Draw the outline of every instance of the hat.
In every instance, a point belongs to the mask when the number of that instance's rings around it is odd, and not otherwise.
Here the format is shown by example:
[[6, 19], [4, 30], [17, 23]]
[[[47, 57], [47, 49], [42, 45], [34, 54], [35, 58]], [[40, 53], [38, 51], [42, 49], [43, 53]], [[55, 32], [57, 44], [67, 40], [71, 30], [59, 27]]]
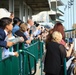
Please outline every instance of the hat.
[[0, 8], [0, 19], [4, 17], [10, 17], [10, 14], [12, 13], [8, 12], [5, 8]]

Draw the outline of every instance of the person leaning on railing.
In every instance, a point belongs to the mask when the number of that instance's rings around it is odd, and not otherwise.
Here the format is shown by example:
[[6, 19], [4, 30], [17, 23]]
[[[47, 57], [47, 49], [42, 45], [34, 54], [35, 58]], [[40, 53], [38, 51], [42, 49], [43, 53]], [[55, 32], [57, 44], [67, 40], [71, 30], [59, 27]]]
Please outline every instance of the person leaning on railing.
[[[20, 25], [20, 29], [14, 33], [16, 34], [16, 35], [24, 38], [24, 41], [25, 47], [29, 47], [27, 46], [31, 43], [31, 39], [32, 40], [30, 36], [29, 40], [26, 35], [23, 33], [25, 33], [27, 28], [27, 24], [25, 23], [21, 23]], [[18, 44], [21, 46], [19, 46], [21, 50], [22, 46], [22, 43]]]
[[0, 20], [0, 47], [6, 47], [6, 48], [11, 46], [15, 43], [8, 41], [10, 42], [6, 42], [5, 39], [8, 34], [8, 32], [12, 30], [13, 26], [12, 25], [12, 19], [6, 17], [1, 19]]
[[[12, 23], [12, 19], [7, 17], [3, 17], [5, 18], [1, 18], [0, 21], [0, 47], [5, 47], [3, 48], [7, 49], [15, 44], [17, 43], [15, 42], [5, 40], [9, 33], [10, 32], [11, 32], [13, 27]], [[18, 53], [16, 51], [14, 54], [16, 57], [16, 53], [18, 56]], [[21, 37], [22, 40], [21, 41], [24, 41], [25, 40]], [[20, 42], [20, 39], [19, 41], [17, 42]]]

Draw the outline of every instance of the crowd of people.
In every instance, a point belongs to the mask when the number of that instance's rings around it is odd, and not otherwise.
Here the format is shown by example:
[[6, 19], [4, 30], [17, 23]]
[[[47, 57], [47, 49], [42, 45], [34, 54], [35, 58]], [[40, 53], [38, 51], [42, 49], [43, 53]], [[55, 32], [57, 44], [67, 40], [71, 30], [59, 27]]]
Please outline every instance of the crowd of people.
[[[49, 29], [51, 30], [42, 27], [31, 19], [28, 19], [26, 24], [25, 22], [24, 22], [17, 17], [15, 17], [13, 12], [9, 13], [11, 12], [7, 12], [10, 14], [6, 15], [3, 15], [2, 12], [0, 12], [0, 47], [3, 47], [2, 58], [3, 59], [11, 55], [12, 56], [16, 56], [16, 57], [20, 56], [18, 55], [18, 51], [17, 53], [16, 50], [15, 51], [13, 45], [17, 44], [19, 41], [19, 46], [20, 44], [19, 48], [22, 48], [22, 44], [23, 42], [25, 43], [25, 47], [28, 47], [31, 43], [32, 40], [37, 38], [38, 39], [43, 40], [45, 44], [46, 49], [46, 53], [44, 63], [44, 69], [45, 75], [64, 75], [64, 58], [67, 58], [67, 61], [69, 61], [69, 59], [73, 57], [74, 58], [70, 61], [74, 61], [73, 62], [72, 66], [76, 61], [76, 59], [74, 55], [71, 55], [74, 53], [73, 49], [74, 45], [72, 42], [69, 47], [68, 45], [65, 41], [65, 33], [64, 28], [62, 24], [62, 23], [59, 22], [55, 24], [53, 29]], [[10, 53], [9, 47], [12, 47], [12, 51]], [[68, 69], [67, 71], [68, 75], [71, 75], [70, 73], [71, 73], [71, 70], [69, 73]], [[0, 11], [4, 11], [6, 10], [4, 9], [0, 9]], [[69, 67], [68, 68], [69, 70]]]
[[[9, 13], [11, 12], [9, 12], [5, 9], [1, 8], [0, 11], [0, 47], [3, 47], [2, 57], [3, 59], [11, 55], [16, 56], [18, 56], [18, 53], [14, 51], [16, 51], [14, 47], [12, 47], [12, 51], [10, 53], [9, 47], [10, 47], [18, 43], [19, 41], [19, 47], [21, 50], [23, 41], [25, 43], [25, 47], [28, 47], [31, 43], [32, 40], [37, 38], [38, 40], [38, 37], [41, 41], [43, 39], [43, 35], [45, 40], [45, 37], [47, 36], [44, 36], [46, 29], [40, 28], [42, 27], [31, 19], [29, 19], [28, 18], [27, 23], [23, 22], [19, 17], [15, 17], [13, 12]], [[6, 15], [3, 14], [4, 12], [5, 14]]]

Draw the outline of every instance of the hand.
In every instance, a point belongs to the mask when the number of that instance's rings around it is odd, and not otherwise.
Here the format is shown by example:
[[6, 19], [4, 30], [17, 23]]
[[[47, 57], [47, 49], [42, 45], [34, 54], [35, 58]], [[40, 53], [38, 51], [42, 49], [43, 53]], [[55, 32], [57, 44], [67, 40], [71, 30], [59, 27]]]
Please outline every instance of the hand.
[[14, 56], [18, 57], [19, 56], [18, 52], [14, 52]]
[[20, 41], [20, 42], [24, 42], [24, 38], [23, 37], [19, 37]]
[[7, 47], [10, 47], [14, 45], [16, 43], [8, 41], [7, 43]]
[[71, 45], [70, 43], [70, 47], [73, 48], [74, 46], [74, 41]]
[[30, 40], [33, 40], [35, 38], [31, 37], [30, 36]]

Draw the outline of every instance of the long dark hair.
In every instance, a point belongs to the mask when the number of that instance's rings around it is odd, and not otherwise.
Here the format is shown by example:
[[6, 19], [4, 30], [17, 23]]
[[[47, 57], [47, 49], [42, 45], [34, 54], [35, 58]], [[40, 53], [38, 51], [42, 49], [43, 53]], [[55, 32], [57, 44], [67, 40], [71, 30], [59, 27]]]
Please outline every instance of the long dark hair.
[[65, 42], [65, 34], [63, 25], [59, 22], [55, 24], [53, 29], [50, 29], [49, 34], [48, 34], [45, 42], [47, 42], [45, 43], [51, 42], [52, 38], [52, 33], [55, 31], [57, 31], [61, 33], [62, 34], [62, 38]]
[[57, 31], [61, 33], [62, 35], [63, 40], [65, 40], [65, 36], [64, 25], [63, 27], [62, 23], [58, 22], [59, 23], [56, 23], [53, 29], [53, 31]]

